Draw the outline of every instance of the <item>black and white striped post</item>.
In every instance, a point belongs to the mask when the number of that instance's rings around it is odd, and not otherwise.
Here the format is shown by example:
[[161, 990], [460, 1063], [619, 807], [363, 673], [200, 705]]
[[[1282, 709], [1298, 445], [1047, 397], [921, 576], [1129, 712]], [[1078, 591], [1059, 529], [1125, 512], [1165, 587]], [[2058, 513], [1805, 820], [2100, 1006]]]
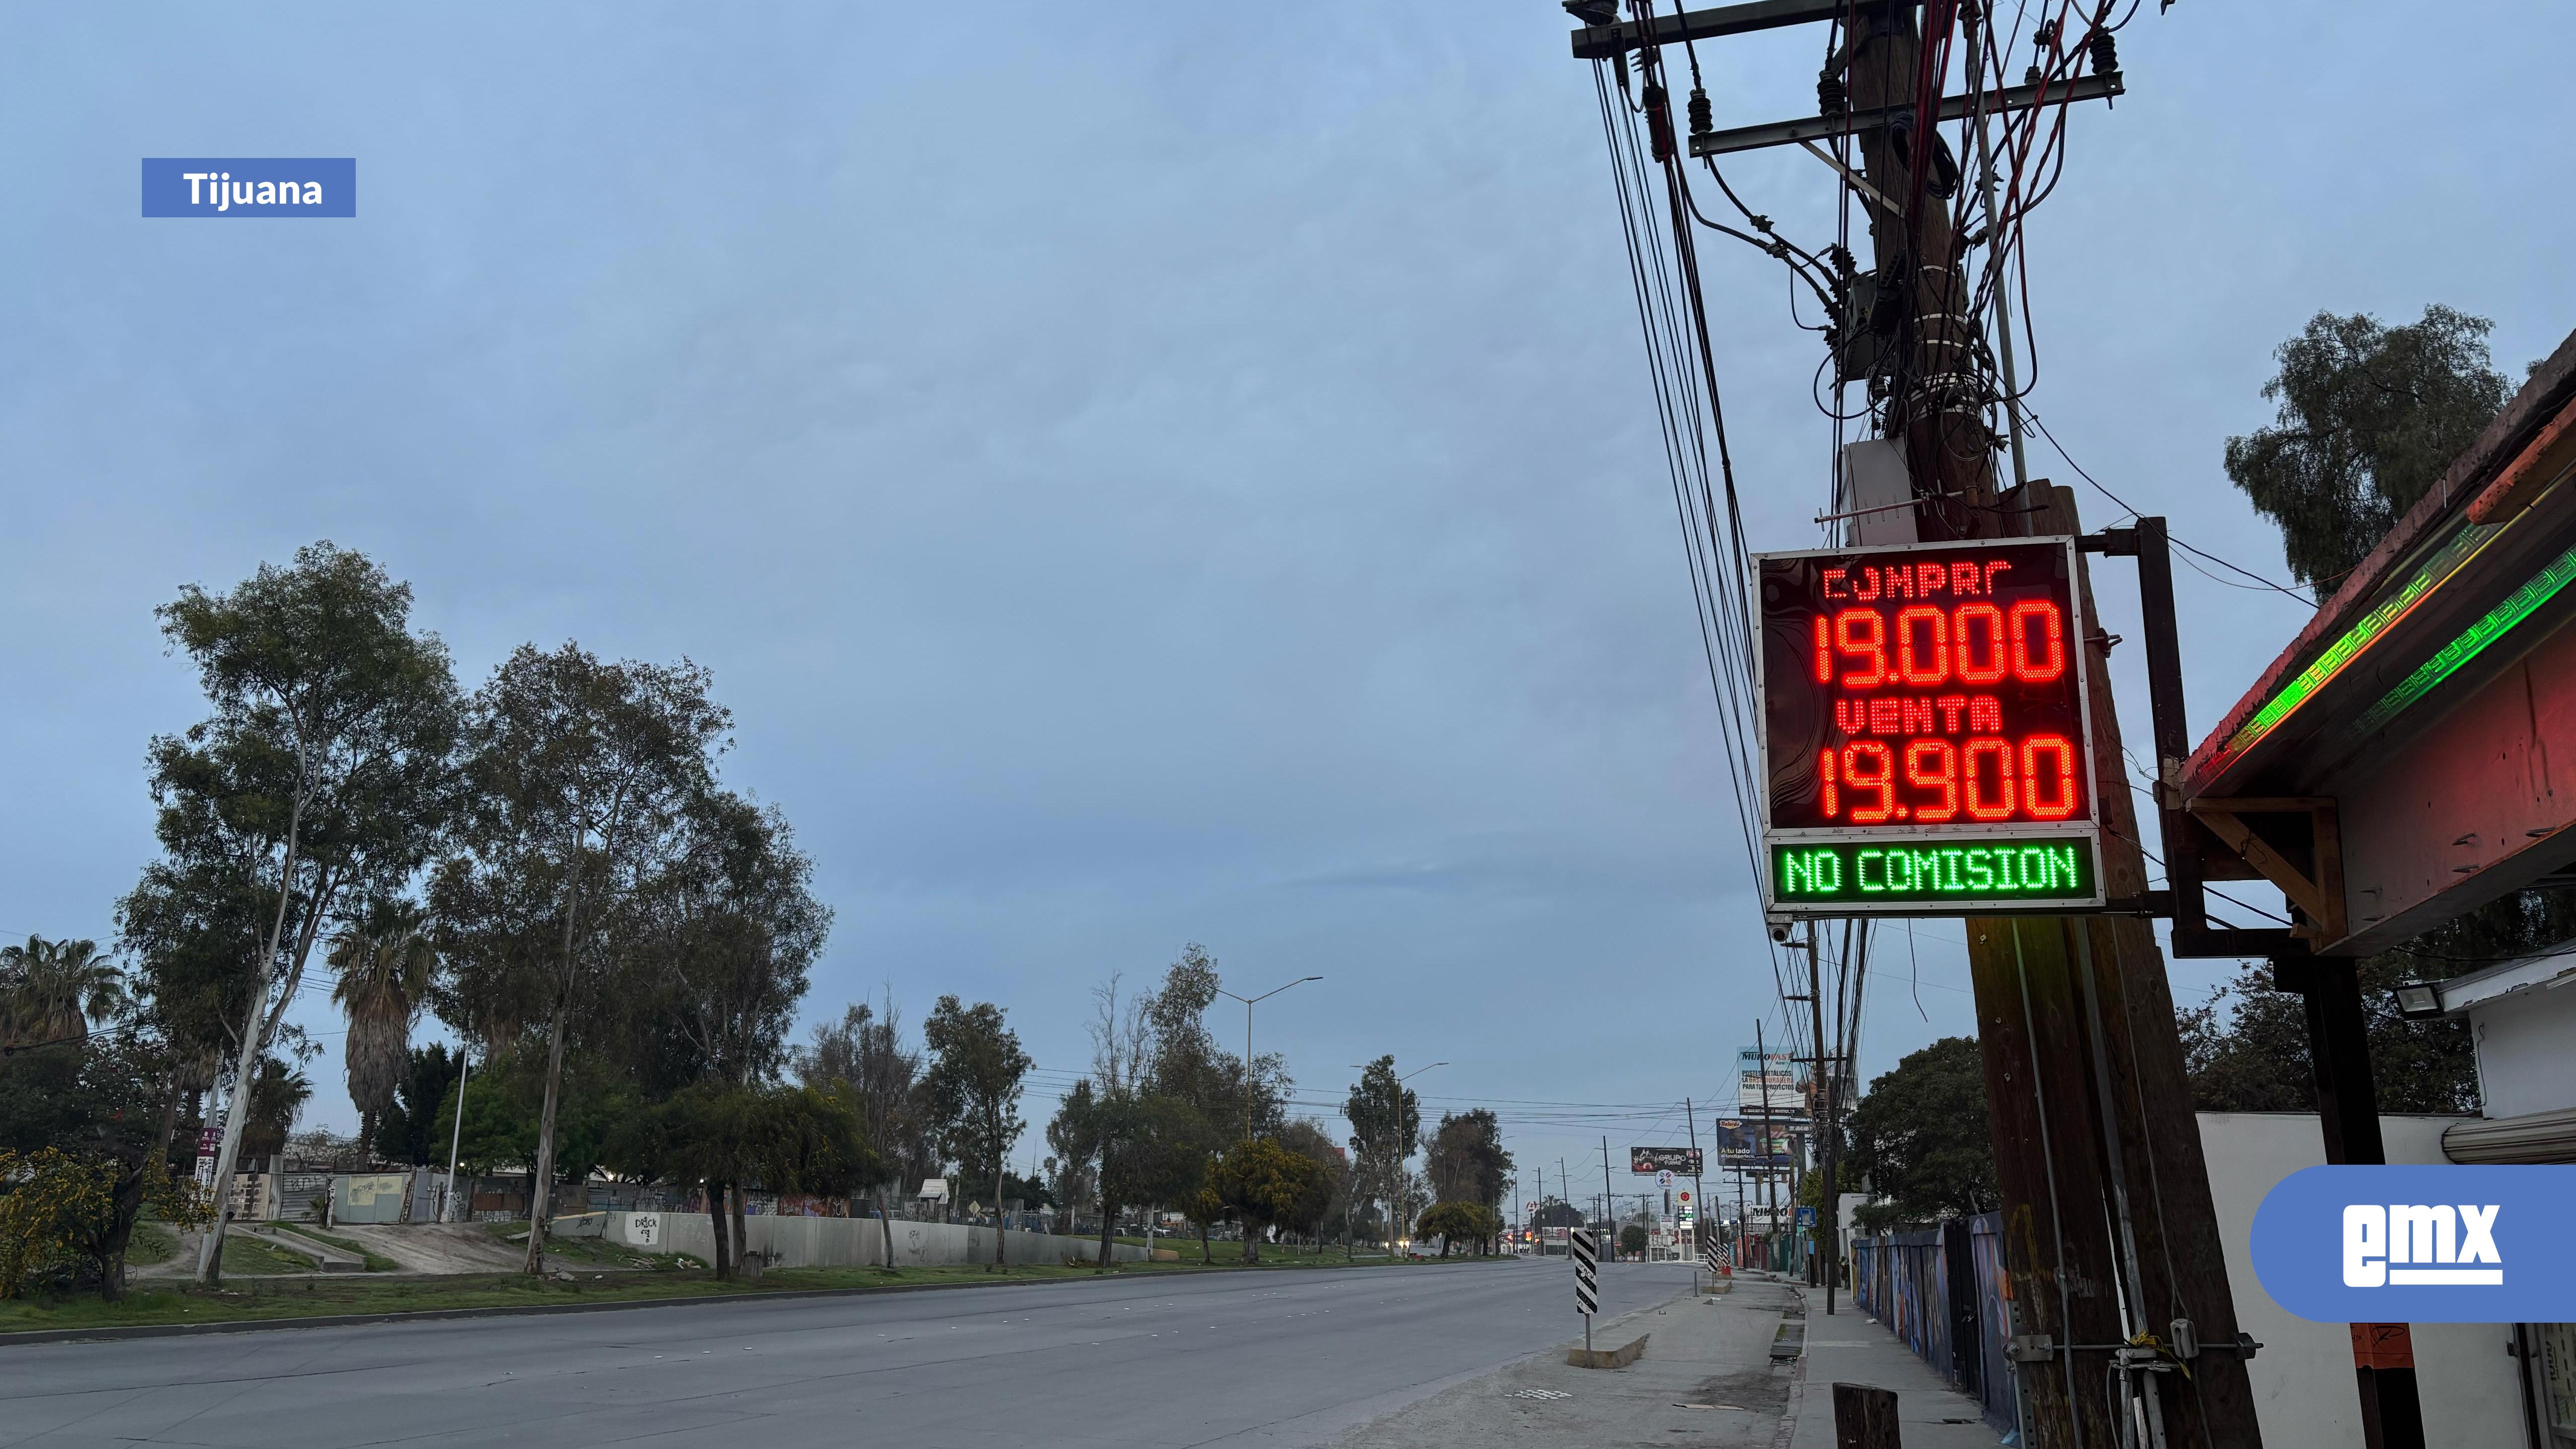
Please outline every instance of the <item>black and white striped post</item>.
[[1593, 1317], [1597, 1314], [1599, 1298], [1597, 1266], [1598, 1252], [1592, 1230], [1585, 1228], [1574, 1228], [1569, 1236], [1576, 1273], [1576, 1292], [1578, 1312], [1584, 1319], [1585, 1347], [1588, 1354], [1592, 1347], [1591, 1333]]

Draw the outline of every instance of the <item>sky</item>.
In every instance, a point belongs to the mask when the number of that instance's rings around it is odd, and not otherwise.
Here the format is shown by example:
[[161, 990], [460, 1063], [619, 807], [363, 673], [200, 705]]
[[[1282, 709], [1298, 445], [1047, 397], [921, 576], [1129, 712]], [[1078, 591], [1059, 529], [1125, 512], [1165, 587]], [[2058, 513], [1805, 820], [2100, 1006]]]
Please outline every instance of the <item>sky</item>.
[[[1148, 982], [1195, 940], [1243, 995], [1321, 974], [1258, 1008], [1254, 1033], [1328, 1120], [1360, 1063], [1393, 1053], [1432, 1113], [1493, 1105], [1524, 1170], [1587, 1191], [1605, 1149], [1678, 1142], [1734, 1096], [1734, 1051], [1780, 1014], [1660, 457], [1588, 73], [1554, 4], [1301, 5], [1126, 14], [997, 0], [951, 13], [860, 6], [18, 7], [0, 69], [0, 140], [16, 200], [0, 217], [0, 471], [13, 558], [0, 577], [1, 750], [0, 935], [113, 937], [113, 905], [154, 852], [144, 747], [205, 711], [151, 612], [189, 582], [219, 589], [319, 538], [364, 551], [405, 581], [470, 688], [519, 642], [706, 665], [738, 723], [725, 779], [787, 812], [837, 921], [803, 1009], [808, 1024], [889, 991], [916, 1023], [939, 993], [999, 1002], [1039, 1064], [1030, 1120], [1085, 1066], [1094, 987]], [[2223, 441], [2269, 422], [2270, 351], [2321, 308], [2407, 321], [2437, 300], [2493, 320], [2496, 362], [2513, 378], [2576, 326], [2567, 190], [2550, 186], [2576, 12], [2545, 3], [2220, 6], [2186, 0], [2121, 32], [2128, 97], [2076, 111], [2065, 181], [2030, 221], [2037, 415], [2084, 470], [2203, 549], [2283, 578], [2278, 541], [2221, 473]], [[1829, 425], [1806, 397], [1820, 345], [1792, 326], [1777, 264], [1713, 236], [1701, 251], [1753, 546], [1806, 547], [1828, 486]], [[205, 224], [138, 217], [143, 156], [356, 156], [357, 218]], [[1890, 931], [1865, 1008], [1862, 1077], [1973, 1021], [1958, 922]], [[2178, 572], [2195, 737], [2303, 621], [2293, 599]], [[1807, 114], [1823, 33], [1808, 28], [1700, 47], [1721, 127]], [[1792, 237], [1830, 236], [1833, 177], [1794, 149], [1742, 158], [1729, 179]], [[324, 986], [295, 1011], [322, 1048], [307, 1125], [352, 1127]], [[2147, 737], [2136, 649], [2113, 656], [2129, 738]], [[2133, 585], [2105, 574], [2105, 622], [2136, 639]], [[2175, 996], [2195, 1002], [2232, 964], [2180, 962]], [[2035, 438], [2033, 472], [2073, 483], [2073, 465]], [[2088, 524], [2123, 513], [2088, 488]]]

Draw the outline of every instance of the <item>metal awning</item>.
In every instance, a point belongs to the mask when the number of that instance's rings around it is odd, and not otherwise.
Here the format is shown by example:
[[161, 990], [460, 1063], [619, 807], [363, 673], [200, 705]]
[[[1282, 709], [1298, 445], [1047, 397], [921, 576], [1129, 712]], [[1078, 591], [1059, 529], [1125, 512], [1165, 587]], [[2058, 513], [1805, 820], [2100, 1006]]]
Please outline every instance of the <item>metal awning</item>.
[[2251, 861], [2271, 850], [2258, 873], [2281, 879], [2287, 859], [2313, 892], [2333, 891], [2341, 909], [2307, 925], [2312, 949], [2341, 956], [2378, 950], [2516, 889], [2558, 881], [2575, 863], [2576, 781], [2576, 403], [2576, 337], [2572, 335], [2326, 603], [2176, 774], [2203, 856]]

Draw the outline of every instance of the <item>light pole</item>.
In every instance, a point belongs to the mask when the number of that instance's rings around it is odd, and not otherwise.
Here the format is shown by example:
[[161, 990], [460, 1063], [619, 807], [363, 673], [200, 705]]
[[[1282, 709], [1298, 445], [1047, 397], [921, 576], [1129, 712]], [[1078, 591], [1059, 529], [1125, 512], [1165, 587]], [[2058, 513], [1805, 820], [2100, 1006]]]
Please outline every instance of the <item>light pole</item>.
[[1218, 994], [1242, 1003], [1246, 1006], [1246, 1050], [1243, 1064], [1246, 1119], [1246, 1141], [1250, 1140], [1253, 1134], [1253, 1095], [1250, 1074], [1253, 1065], [1252, 1044], [1252, 1007], [1256, 1004], [1300, 984], [1322, 980], [1321, 975], [1313, 975], [1287, 983], [1255, 997], [1246, 998], [1227, 991], [1220, 987], [1215, 988]]
[[451, 1161], [446, 1183], [446, 1202], [442, 1204], [441, 1221], [463, 1222], [463, 1215], [449, 1216], [455, 1212], [455, 1188], [461, 1144], [461, 1131], [464, 1108], [464, 1092], [470, 1068], [470, 1058], [460, 1042], [458, 1088], [455, 1119], [452, 1130]]
[[[1412, 1144], [1408, 1141], [1404, 1146], [1405, 1150], [1396, 1162], [1397, 1180], [1388, 1184], [1390, 1195], [1386, 1200], [1389, 1208], [1387, 1237], [1388, 1257], [1393, 1259], [1394, 1229], [1393, 1220], [1397, 1204], [1395, 1195], [1401, 1192], [1401, 1162], [1409, 1158]], [[1416, 1076], [1451, 1063], [1439, 1061], [1396, 1078], [1397, 1091], [1395, 1104], [1398, 1126], [1402, 1124], [1401, 1097], [1401, 1086]], [[1351, 1064], [1353, 1069], [1365, 1072], [1370, 1064]]]

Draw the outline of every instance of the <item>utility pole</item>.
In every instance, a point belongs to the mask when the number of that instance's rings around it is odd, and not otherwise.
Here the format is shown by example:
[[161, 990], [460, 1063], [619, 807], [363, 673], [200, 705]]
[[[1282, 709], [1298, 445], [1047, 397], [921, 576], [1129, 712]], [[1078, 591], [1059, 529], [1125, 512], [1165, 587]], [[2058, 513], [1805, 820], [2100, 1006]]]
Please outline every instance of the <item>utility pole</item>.
[[[2165, 1372], [2127, 1376], [2123, 1395], [2142, 1398], [2151, 1445], [2261, 1442], [2192, 1107], [2163, 959], [2147, 915], [2141, 914], [1970, 919], [1966, 927], [2006, 1228], [2003, 1235], [2020, 1335], [2047, 1339], [2047, 1358], [2019, 1365], [2030, 1443], [2042, 1449], [2127, 1442], [2134, 1427], [2116, 1422], [2101, 1387], [2116, 1344], [2187, 1319], [2202, 1345], [2188, 1384]], [[1867, 206], [1880, 290], [1905, 298], [1882, 431], [1901, 441], [1911, 474], [1918, 537], [1937, 541], [2082, 532], [2071, 491], [2035, 481], [1999, 498], [1973, 322], [1950, 209], [1932, 192], [1936, 136], [1923, 128], [1871, 125], [1856, 136], [1870, 187], [1903, 207]], [[2144, 901], [2149, 890], [2108, 677], [2109, 637], [2101, 630], [2080, 556], [2077, 584], [2093, 657], [2088, 704], [2095, 744], [2094, 806], [2102, 826], [2100, 869], [2106, 898]], [[1863, 2], [1826, 79], [1847, 78], [1852, 114], [1938, 102], [1916, 94], [1924, 56], [1913, 3]], [[1977, 11], [1954, 0], [1929, 0], [1943, 37], [1959, 22], [1971, 56], [1980, 52]], [[2108, 32], [2097, 32], [2091, 55], [2098, 73], [2117, 70]]]
[[1602, 1166], [1604, 1189], [1604, 1214], [1605, 1230], [1612, 1235], [1614, 1242], [1613, 1261], [1615, 1261], [1615, 1239], [1617, 1231], [1615, 1203], [1613, 1197], [1606, 1134], [1601, 1138]]
[[1834, 1074], [1826, 1049], [1822, 1003], [1819, 941], [1816, 922], [1808, 921], [1809, 992], [1814, 1046], [1815, 1098], [1820, 1120], [1817, 1126], [1820, 1163], [1824, 1180], [1817, 1214], [1814, 1259], [1819, 1264], [1825, 1290], [1825, 1312], [1831, 1317], [1836, 1311], [1836, 1282], [1838, 1275], [1834, 1215], [1838, 1189], [1833, 1111]]
[[1768, 1057], [1761, 1019], [1757, 1018], [1757, 1087], [1761, 1112], [1761, 1135], [1753, 1156], [1762, 1166], [1766, 1203], [1766, 1238], [1765, 1269], [1777, 1270], [1771, 1260], [1771, 1246], [1777, 1235], [1778, 1225], [1776, 1183], [1768, 1163], [1772, 1138], [1770, 1107], [1768, 1092]]

